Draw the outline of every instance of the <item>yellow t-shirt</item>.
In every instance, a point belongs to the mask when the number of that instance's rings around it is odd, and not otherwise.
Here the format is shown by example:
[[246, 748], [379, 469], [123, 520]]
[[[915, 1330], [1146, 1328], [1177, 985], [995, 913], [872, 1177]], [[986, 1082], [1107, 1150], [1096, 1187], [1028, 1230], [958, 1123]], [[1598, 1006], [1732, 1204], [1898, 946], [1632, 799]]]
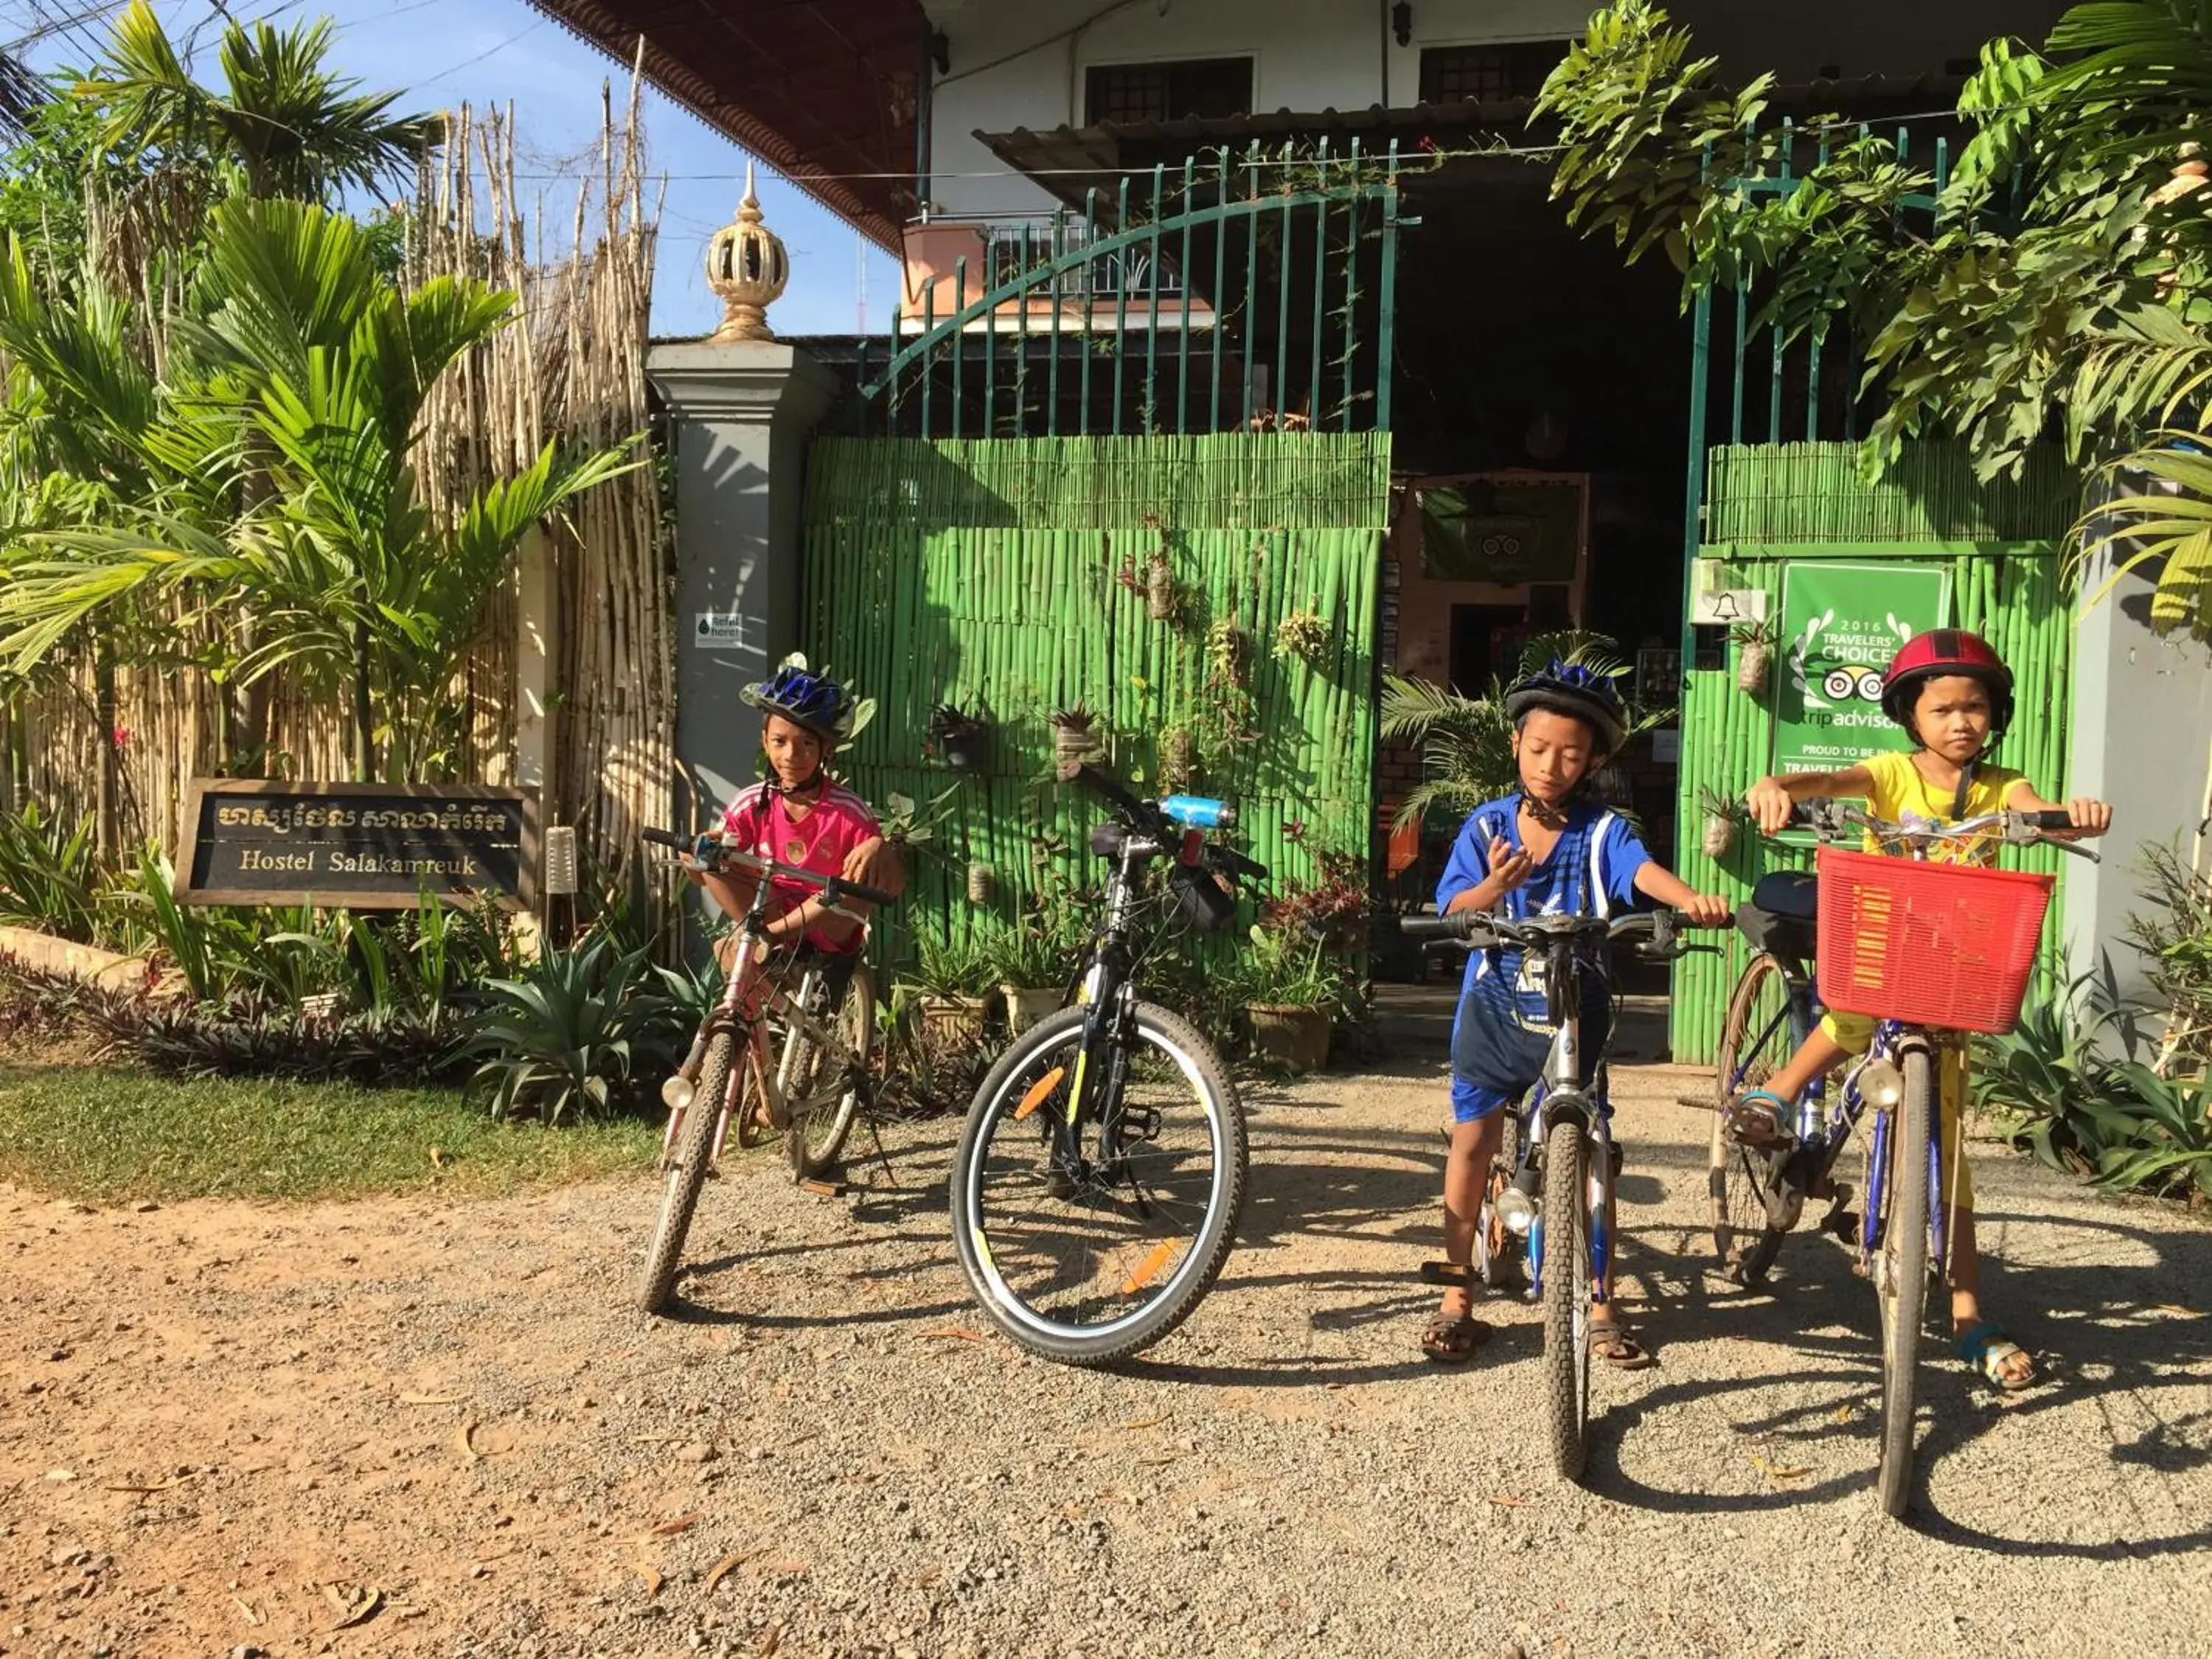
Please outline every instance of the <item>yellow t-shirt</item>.
[[[1888, 752], [1869, 757], [1863, 763], [1872, 780], [1868, 799], [1869, 815], [1893, 823], [1923, 823], [1939, 826], [1960, 821], [1954, 813], [1955, 790], [1939, 790], [1927, 781], [1907, 753]], [[1966, 793], [1963, 817], [1974, 817], [2003, 810], [2027, 781], [2023, 774], [2008, 769], [1985, 765], [1979, 769]], [[1992, 832], [1973, 840], [1931, 843], [1928, 856], [1935, 861], [1994, 865], [2002, 842], [2001, 835]], [[1869, 834], [1865, 848], [1871, 853], [1885, 850]]]

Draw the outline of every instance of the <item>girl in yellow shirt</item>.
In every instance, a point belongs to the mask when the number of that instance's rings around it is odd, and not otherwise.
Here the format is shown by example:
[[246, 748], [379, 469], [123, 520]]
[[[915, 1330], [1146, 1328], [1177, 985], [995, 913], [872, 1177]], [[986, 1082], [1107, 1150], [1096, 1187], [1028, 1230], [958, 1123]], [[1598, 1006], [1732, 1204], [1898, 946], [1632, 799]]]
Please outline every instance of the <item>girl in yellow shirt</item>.
[[[1829, 798], [1864, 799], [1871, 816], [1894, 823], [1953, 823], [2000, 811], [2068, 811], [2076, 836], [2100, 835], [2111, 825], [2110, 805], [2083, 797], [2062, 806], [2042, 799], [2021, 773], [1986, 763], [1985, 757], [2009, 724], [2014, 705], [2012, 673], [1985, 641], [1963, 630], [1941, 629], [1917, 636], [1901, 648], [1884, 682], [1883, 708], [1920, 745], [1911, 754], [1883, 754], [1844, 769], [1767, 777], [1749, 790], [1746, 803], [1762, 831], [1773, 835], [1785, 827], [1794, 804]], [[1981, 1311], [1972, 1184], [1960, 1152], [1958, 1115], [1965, 1084], [1964, 1048], [1945, 1049], [1939, 1086], [1942, 1167], [1954, 1336], [1966, 1363], [2003, 1390], [2023, 1389], [2037, 1379], [2032, 1355]], [[1832, 1012], [1764, 1088], [1747, 1091], [1730, 1109], [1731, 1130], [1751, 1144], [1769, 1144], [1794, 1116], [1794, 1102], [1806, 1087], [1845, 1057], [1865, 1052], [1875, 1030], [1873, 1019]], [[1994, 862], [2000, 838], [1934, 843], [1930, 857], [1984, 865]]]

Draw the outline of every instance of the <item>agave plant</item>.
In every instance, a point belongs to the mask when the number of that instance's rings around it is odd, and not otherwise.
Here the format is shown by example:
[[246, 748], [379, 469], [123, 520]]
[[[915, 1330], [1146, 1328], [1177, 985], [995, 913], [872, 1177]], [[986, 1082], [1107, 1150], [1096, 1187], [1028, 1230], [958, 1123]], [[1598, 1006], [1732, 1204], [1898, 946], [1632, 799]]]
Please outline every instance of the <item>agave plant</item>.
[[[1506, 683], [1493, 678], [1487, 696], [1474, 699], [1429, 682], [1392, 675], [1385, 677], [1381, 735], [1387, 740], [1417, 745], [1422, 753], [1426, 779], [1401, 803], [1394, 827], [1402, 827], [1435, 812], [1456, 823], [1482, 803], [1510, 794], [1519, 784], [1512, 746], [1513, 726], [1505, 712]], [[1610, 679], [1626, 672], [1611, 639], [1590, 632], [1568, 631], [1533, 637], [1523, 649], [1515, 678], [1532, 673], [1554, 659]], [[1672, 713], [1628, 708], [1627, 743], [1663, 722]]]
[[487, 1099], [495, 1118], [533, 1115], [549, 1127], [574, 1117], [605, 1115], [619, 1105], [633, 1079], [672, 1063], [665, 996], [653, 990], [644, 951], [618, 952], [603, 938], [568, 951], [548, 951], [521, 977], [489, 981], [483, 988], [490, 1004], [472, 1023], [459, 1053], [477, 1061], [467, 1091]]

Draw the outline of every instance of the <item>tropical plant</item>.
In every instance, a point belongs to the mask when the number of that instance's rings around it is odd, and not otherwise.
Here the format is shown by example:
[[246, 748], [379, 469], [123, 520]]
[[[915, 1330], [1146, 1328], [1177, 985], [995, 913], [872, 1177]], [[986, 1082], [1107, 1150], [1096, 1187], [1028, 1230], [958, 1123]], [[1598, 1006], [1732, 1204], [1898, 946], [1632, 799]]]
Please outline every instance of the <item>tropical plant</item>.
[[[1514, 728], [1504, 710], [1508, 683], [1494, 677], [1487, 696], [1474, 699], [1425, 681], [1386, 674], [1382, 713], [1382, 735], [1387, 740], [1417, 745], [1423, 754], [1425, 780], [1401, 801], [1394, 823], [1399, 828], [1436, 811], [1456, 823], [1486, 801], [1506, 796], [1518, 787], [1518, 773], [1512, 746]], [[1626, 672], [1609, 638], [1588, 632], [1563, 632], [1532, 637], [1522, 653], [1515, 678], [1535, 672], [1554, 660], [1613, 679]], [[1664, 722], [1672, 712], [1631, 708], [1627, 743]]]
[[1313, 609], [1303, 609], [1286, 613], [1277, 624], [1273, 642], [1273, 653], [1279, 659], [1301, 661], [1310, 665], [1318, 664], [1326, 654], [1332, 636], [1327, 622]]
[[[360, 227], [316, 205], [232, 200], [216, 210], [194, 317], [179, 325], [187, 347], [155, 398], [156, 410], [121, 446], [244, 506], [219, 514], [171, 497], [125, 508], [118, 526], [82, 526], [35, 532], [0, 590], [0, 657], [17, 673], [32, 669], [88, 619], [154, 596], [179, 596], [191, 605], [185, 630], [208, 627], [240, 641], [234, 674], [248, 684], [283, 666], [314, 691], [349, 693], [355, 776], [414, 771], [433, 702], [478, 626], [480, 608], [530, 528], [581, 493], [630, 466], [623, 447], [564, 457], [551, 443], [519, 476], [488, 483], [449, 523], [416, 499], [411, 453], [431, 383], [507, 320], [513, 296], [447, 278], [403, 295], [380, 276]], [[130, 380], [130, 418], [141, 416], [146, 386]], [[0, 346], [16, 350], [6, 322], [17, 307], [0, 305]]]
[[2212, 1058], [2212, 880], [2187, 866], [2172, 848], [2154, 843], [2146, 846], [2142, 858], [2147, 883], [2142, 893], [2151, 908], [2130, 915], [2127, 937], [2144, 958], [2147, 974], [2164, 1004], [2165, 1026], [2154, 1068], [2163, 1073], [2203, 1067]]
[[1300, 929], [1255, 925], [1249, 932], [1247, 947], [1237, 953], [1224, 975], [1238, 1000], [1247, 1006], [1307, 1007], [1333, 1011], [1342, 1002], [1344, 988], [1340, 970], [1327, 960], [1327, 945]]
[[934, 998], [970, 998], [985, 994], [998, 984], [998, 959], [988, 923], [960, 932], [940, 926], [917, 927], [915, 937], [917, 957], [911, 980], [924, 995]]
[[208, 157], [238, 172], [245, 195], [330, 204], [346, 187], [373, 189], [410, 165], [442, 129], [435, 118], [392, 113], [398, 94], [367, 94], [326, 67], [336, 30], [329, 18], [281, 29], [264, 22], [226, 27], [217, 51], [226, 89], [216, 92], [192, 78], [147, 0], [134, 0], [116, 25], [109, 45], [74, 88], [76, 97], [100, 115], [99, 148], [131, 160]]
[[96, 943], [102, 932], [102, 894], [108, 883], [94, 842], [92, 820], [88, 817], [70, 830], [58, 817], [42, 812], [35, 802], [27, 802], [20, 813], [0, 812], [0, 923], [30, 928], [81, 943]]
[[[2154, 618], [2208, 628], [2202, 605], [2212, 585], [2212, 477], [2155, 434], [2173, 424], [2196, 425], [2212, 367], [2203, 294], [2212, 244], [2196, 137], [2212, 112], [2212, 15], [2197, 0], [2100, 0], [2068, 11], [2040, 53], [2008, 40], [1990, 42], [1958, 102], [1969, 136], [1943, 187], [1887, 140], [1822, 118], [1788, 129], [1764, 124], [1771, 76], [1723, 92], [1712, 58], [1693, 58], [1689, 37], [1647, 0], [1624, 0], [1598, 15], [1546, 85], [1536, 113], [1558, 121], [1562, 142], [1553, 186], [1575, 223], [1610, 234], [1632, 262], [1660, 248], [1683, 275], [1686, 294], [1718, 283], [1759, 296], [1753, 328], [1772, 324], [1783, 338], [1848, 331], [1866, 344], [1867, 384], [1886, 394], [1864, 453], [1869, 472], [1887, 468], [1908, 437], [1936, 432], [1964, 439], [1984, 477], [2017, 471], [2031, 446], [2055, 429], [2077, 458], [2127, 452], [2132, 470], [2182, 485], [2182, 501], [2129, 496], [2106, 507], [2107, 537], [2137, 532], [2126, 557], [2164, 561]], [[1795, 176], [1794, 190], [1747, 191], [1746, 182]]]
[[459, 1054], [477, 1063], [467, 1085], [471, 1095], [485, 1099], [495, 1118], [532, 1115], [550, 1127], [574, 1117], [604, 1116], [624, 1103], [635, 1079], [674, 1065], [663, 999], [653, 990], [643, 952], [618, 953], [605, 939], [593, 939], [574, 950], [546, 951], [527, 972], [515, 978], [491, 981], [484, 988], [489, 1006], [471, 1022]]

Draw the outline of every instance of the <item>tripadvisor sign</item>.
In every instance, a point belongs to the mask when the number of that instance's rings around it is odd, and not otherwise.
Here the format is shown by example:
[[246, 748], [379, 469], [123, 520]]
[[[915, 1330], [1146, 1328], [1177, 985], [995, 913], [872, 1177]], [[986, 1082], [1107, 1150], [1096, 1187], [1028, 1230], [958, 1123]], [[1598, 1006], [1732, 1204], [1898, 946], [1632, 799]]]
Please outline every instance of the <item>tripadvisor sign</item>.
[[185, 902], [209, 904], [315, 903], [356, 908], [412, 908], [424, 894], [451, 900], [482, 896], [526, 906], [533, 902], [537, 854], [534, 796], [524, 790], [478, 785], [362, 784], [196, 779], [190, 787], [177, 896]]
[[1782, 569], [1781, 682], [1775, 705], [1771, 771], [1776, 774], [1845, 769], [1879, 752], [1911, 750], [1911, 739], [1881, 711], [1881, 698], [1886, 667], [1905, 641], [1931, 629], [1950, 625], [1951, 575], [1947, 567], [1895, 562], [1856, 565], [1822, 559], [1787, 562]]

